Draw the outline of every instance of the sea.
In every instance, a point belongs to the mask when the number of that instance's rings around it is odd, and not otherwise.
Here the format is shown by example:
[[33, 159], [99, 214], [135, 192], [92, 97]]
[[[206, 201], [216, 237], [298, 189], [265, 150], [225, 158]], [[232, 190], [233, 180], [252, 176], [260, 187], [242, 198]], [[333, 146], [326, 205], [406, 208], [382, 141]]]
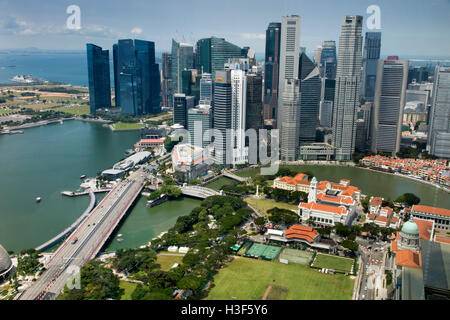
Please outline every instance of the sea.
[[[17, 75], [31, 75], [35, 77], [54, 82], [60, 82], [77, 86], [88, 86], [87, 59], [85, 51], [55, 51], [37, 50], [33, 51], [25, 50], [5, 50], [0, 52], [0, 84], [12, 84], [11, 78]], [[450, 61], [450, 57], [428, 57], [400, 56], [400, 59], [410, 59], [410, 65], [427, 66], [433, 67], [438, 60]], [[114, 86], [113, 75], [114, 77], [112, 58], [112, 53], [110, 50], [110, 64], [111, 86]], [[161, 63], [162, 52], [156, 52], [156, 62]], [[256, 56], [259, 61], [265, 56], [259, 52]]]

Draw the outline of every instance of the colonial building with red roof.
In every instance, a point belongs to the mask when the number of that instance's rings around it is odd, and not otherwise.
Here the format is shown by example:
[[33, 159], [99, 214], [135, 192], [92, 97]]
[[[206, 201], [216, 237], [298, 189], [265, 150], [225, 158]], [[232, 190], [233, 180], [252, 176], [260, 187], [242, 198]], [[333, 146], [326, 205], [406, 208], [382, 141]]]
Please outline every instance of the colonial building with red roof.
[[415, 218], [421, 219], [430, 220], [434, 222], [437, 229], [450, 230], [450, 210], [442, 208], [435, 207], [423, 205], [414, 205], [411, 210], [411, 216]]
[[[341, 193], [334, 188], [326, 189], [325, 192], [319, 189], [319, 185], [320, 185], [314, 177], [311, 182], [308, 198], [308, 203], [300, 203], [298, 207], [298, 213], [303, 224], [308, 223], [308, 220], [312, 219], [316, 225], [323, 226], [333, 226], [338, 222], [346, 225], [350, 224], [352, 218], [356, 211], [356, 201], [349, 195], [342, 196]], [[341, 185], [346, 191], [346, 186]]]

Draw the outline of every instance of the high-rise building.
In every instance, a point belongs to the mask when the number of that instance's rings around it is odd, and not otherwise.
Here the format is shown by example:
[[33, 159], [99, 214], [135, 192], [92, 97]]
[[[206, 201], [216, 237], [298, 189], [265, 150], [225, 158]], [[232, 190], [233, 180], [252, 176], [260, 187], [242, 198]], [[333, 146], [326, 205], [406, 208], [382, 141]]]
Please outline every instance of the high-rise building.
[[315, 142], [316, 132], [318, 121], [319, 109], [321, 93], [321, 80], [319, 68], [309, 59], [305, 53], [302, 53], [300, 57], [299, 68], [299, 78], [301, 82], [300, 125], [299, 138], [299, 144], [311, 143]]
[[281, 94], [281, 103], [279, 103], [279, 123], [281, 124], [280, 137], [281, 147], [280, 145], [281, 160], [286, 161], [293, 161], [297, 160], [299, 153], [300, 122], [301, 95], [300, 93], [301, 83], [299, 79], [288, 79], [284, 81], [285, 85]]
[[428, 67], [420, 66], [412, 66], [409, 71], [408, 76], [408, 84], [415, 82], [419, 83], [423, 82], [428, 81], [429, 73]]
[[366, 152], [370, 147], [371, 135], [371, 131], [372, 125], [371, 120], [373, 109], [373, 102], [367, 102], [363, 105], [362, 105], [358, 113], [357, 119], [356, 140], [355, 145], [355, 149], [361, 152]]
[[214, 104], [214, 114], [213, 118], [214, 128], [220, 135], [214, 137], [214, 161], [223, 165], [232, 163], [231, 154], [227, 152], [227, 148], [231, 143], [231, 138], [227, 129], [231, 128], [232, 89], [231, 86], [231, 71], [218, 70], [215, 77], [213, 98]]
[[301, 18], [297, 15], [282, 17], [280, 56], [279, 81], [279, 96], [277, 120], [277, 126], [280, 131], [281, 143], [281, 158], [290, 161], [296, 160], [298, 155], [300, 123], [300, 81], [290, 81], [299, 79], [300, 47], [300, 24]]
[[401, 132], [403, 119], [403, 112], [405, 101], [409, 61], [397, 60], [391, 60], [379, 60], [378, 64], [376, 85], [375, 90], [372, 135], [372, 152], [385, 152], [395, 154], [399, 151], [400, 147]]
[[90, 114], [95, 115], [97, 109], [104, 108], [111, 108], [110, 72], [109, 63], [109, 50], [102, 50], [102, 48], [93, 44], [86, 44], [87, 56], [89, 91]]
[[278, 102], [279, 75], [280, 55], [281, 27], [281, 23], [274, 22], [270, 23], [266, 32], [265, 61], [264, 84], [264, 120], [271, 120], [273, 127], [277, 128], [276, 121]]
[[348, 15], [343, 18], [343, 22], [340, 36], [336, 79], [335, 96], [333, 110], [333, 143], [336, 148], [336, 158], [339, 160], [350, 160], [355, 149], [357, 109], [359, 102], [360, 85], [362, 58], [362, 16], [354, 16]]
[[120, 97], [119, 76], [118, 63], [118, 44], [113, 44], [113, 62], [114, 90], [114, 95], [115, 107], [119, 107]]
[[184, 95], [190, 96], [191, 94], [191, 90], [193, 82], [192, 79], [192, 71], [190, 70], [183, 70], [181, 73], [181, 88], [180, 92], [186, 94]]
[[333, 107], [333, 101], [326, 100], [322, 100], [320, 103], [320, 126], [328, 128], [332, 127]]
[[119, 106], [120, 105], [122, 114], [136, 116], [144, 114], [155, 114], [160, 112], [161, 108], [160, 94], [161, 88], [159, 66], [155, 62], [155, 47], [154, 42], [141, 40], [125, 39], [119, 40], [117, 50], [117, 71], [120, 94]]
[[232, 154], [232, 165], [247, 163], [248, 155], [248, 149], [245, 145], [246, 114], [247, 90], [247, 77], [244, 70], [236, 69], [231, 71], [231, 91], [232, 95], [231, 114], [231, 124], [232, 134], [231, 138]]
[[172, 49], [171, 53], [172, 59], [172, 80], [174, 89], [174, 93], [182, 93], [182, 74], [183, 70], [189, 70], [194, 68], [194, 52], [192, 44], [180, 43], [172, 39]]
[[213, 120], [212, 113], [212, 107], [209, 105], [203, 105], [201, 104], [188, 110], [188, 125], [190, 137], [190, 144], [204, 148], [210, 144], [210, 137], [206, 136], [206, 132], [211, 129], [213, 125], [212, 120]]
[[162, 96], [163, 106], [170, 107], [172, 102], [172, 93], [173, 95], [172, 89], [173, 91], [172, 86], [173, 85], [172, 80], [172, 58], [171, 53], [167, 52], [163, 52], [162, 55], [162, 68], [161, 72], [162, 86]]
[[182, 125], [188, 131], [188, 110], [194, 107], [194, 96], [187, 96], [181, 93], [176, 93], [173, 97], [173, 123]]
[[373, 101], [375, 92], [375, 86], [377, 73], [378, 61], [380, 57], [381, 43], [381, 32], [366, 32], [365, 37], [363, 57], [362, 63], [363, 67], [362, 72], [361, 91], [361, 95], [365, 100], [369, 101]]
[[446, 67], [437, 65], [435, 70], [434, 77], [433, 98], [430, 113], [429, 124], [428, 143], [427, 148], [430, 154], [440, 158], [450, 158], [450, 67], [446, 66]]
[[198, 58], [200, 67], [202, 72], [211, 73], [214, 79], [216, 70], [224, 70], [224, 65], [228, 60], [230, 58], [238, 58], [243, 57], [243, 53], [241, 48], [233, 44], [228, 42], [223, 38], [212, 37], [210, 38], [200, 39], [196, 44]]
[[320, 66], [321, 61], [322, 47], [320, 44], [319, 46], [317, 46], [314, 52], [314, 63], [318, 66]]
[[211, 105], [213, 97], [213, 86], [212, 75], [209, 73], [204, 72], [201, 76], [200, 85], [200, 100], [202, 104], [204, 104]]
[[259, 74], [249, 73], [251, 74], [247, 74], [247, 86], [246, 119], [246, 130], [251, 128], [256, 130], [257, 134], [259, 134], [259, 129], [263, 129], [263, 115], [262, 92], [262, 76]]
[[324, 41], [322, 47], [320, 58], [320, 70], [321, 76], [330, 79], [335, 79], [336, 75], [337, 58], [336, 55], [336, 46], [335, 41], [329, 40], [331, 41]]

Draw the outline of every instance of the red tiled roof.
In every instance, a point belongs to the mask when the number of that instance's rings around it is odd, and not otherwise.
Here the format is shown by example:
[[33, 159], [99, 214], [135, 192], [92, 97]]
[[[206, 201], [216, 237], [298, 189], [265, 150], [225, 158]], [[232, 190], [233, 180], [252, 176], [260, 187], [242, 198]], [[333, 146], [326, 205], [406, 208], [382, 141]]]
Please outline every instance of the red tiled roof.
[[299, 225], [292, 225], [290, 228], [285, 231], [286, 237], [288, 239], [295, 239], [293, 238], [303, 239], [309, 242], [309, 243], [313, 243], [315, 239], [318, 235], [317, 231], [311, 227]]
[[399, 250], [396, 254], [396, 265], [406, 267], [421, 268], [421, 256], [420, 252], [418, 253], [408, 250]]
[[140, 142], [143, 143], [164, 143], [164, 139], [141, 139]]
[[412, 210], [416, 212], [428, 213], [429, 214], [438, 215], [449, 216], [450, 218], [450, 210], [446, 209], [423, 205], [413, 205]]
[[381, 206], [382, 202], [382, 198], [380, 197], [373, 197], [370, 202], [370, 206]]
[[315, 202], [311, 202], [312, 203], [302, 203], [301, 202], [300, 207], [306, 208], [310, 210], [313, 210], [326, 212], [338, 214], [347, 214], [347, 209], [343, 206], [336, 207], [334, 206], [316, 203]]
[[416, 223], [416, 224], [418, 227], [419, 234], [422, 239], [429, 240], [431, 239], [431, 234], [433, 226], [433, 222], [429, 220], [415, 219], [412, 220]]
[[435, 237], [435, 241], [443, 243], [449, 243], [450, 245], [450, 239], [448, 238], [439, 237]]

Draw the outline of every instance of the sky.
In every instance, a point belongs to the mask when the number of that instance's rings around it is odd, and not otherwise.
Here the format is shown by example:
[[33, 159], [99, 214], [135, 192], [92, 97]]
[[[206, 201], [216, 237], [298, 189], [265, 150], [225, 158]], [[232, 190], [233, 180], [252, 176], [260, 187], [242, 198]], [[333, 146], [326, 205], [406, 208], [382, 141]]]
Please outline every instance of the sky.
[[[296, 14], [301, 16], [301, 44], [310, 53], [325, 40], [338, 40], [343, 16], [348, 14], [364, 16], [364, 31], [382, 31], [382, 55], [441, 57], [450, 57], [450, 0], [192, 0], [17, 0], [0, 0], [0, 49], [24, 48], [84, 50], [86, 43], [93, 43], [108, 49], [120, 38], [133, 38], [154, 41], [158, 52], [170, 50], [171, 39], [194, 44], [198, 39], [213, 36], [223, 37], [227, 40], [239, 46], [250, 46], [256, 53], [265, 53], [265, 32], [270, 22], [280, 22], [282, 16]], [[65, 12], [69, 5], [77, 5], [80, 9], [80, 30], [74, 30], [66, 28], [66, 22], [70, 14]], [[369, 5], [377, 5], [380, 9], [381, 30], [368, 30], [366, 24], [371, 15], [366, 12]]]

